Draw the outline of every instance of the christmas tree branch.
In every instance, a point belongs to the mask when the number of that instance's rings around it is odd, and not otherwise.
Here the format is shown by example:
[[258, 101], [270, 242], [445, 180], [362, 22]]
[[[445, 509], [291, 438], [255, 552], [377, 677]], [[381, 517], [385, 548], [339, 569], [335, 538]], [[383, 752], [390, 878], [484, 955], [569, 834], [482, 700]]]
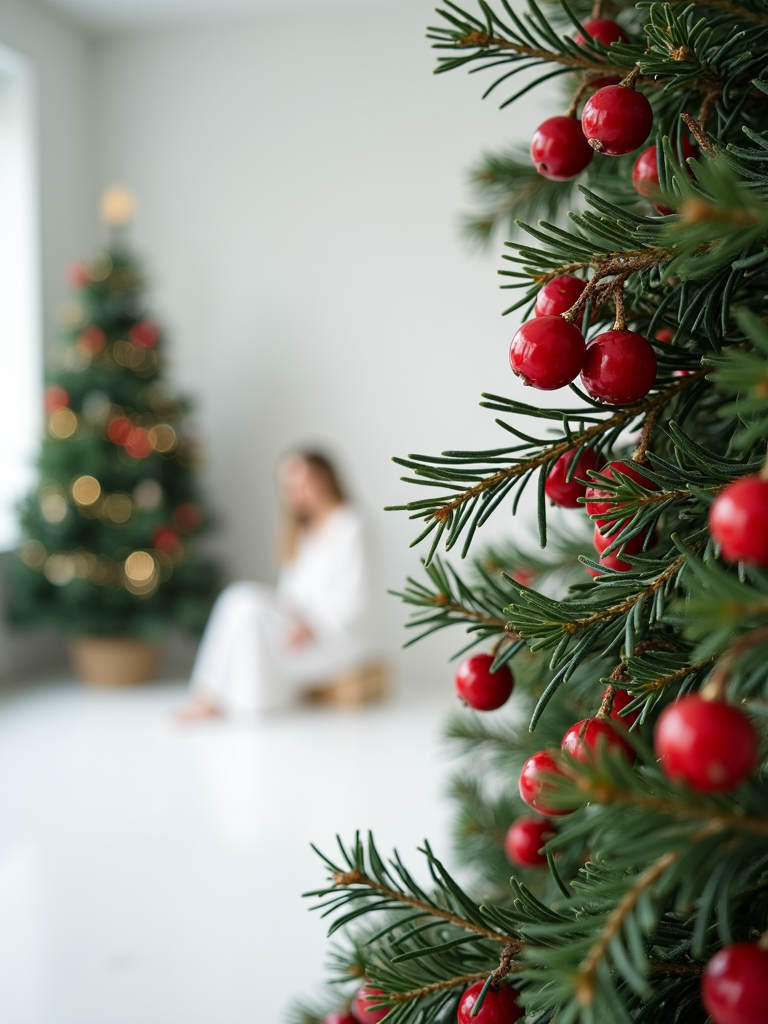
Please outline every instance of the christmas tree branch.
[[416, 999], [420, 999], [433, 993], [453, 988], [467, 986], [479, 980], [486, 981], [489, 971], [468, 974], [443, 980], [401, 993], [395, 992], [388, 995], [388, 999], [394, 1003], [408, 1002]]
[[575, 979], [578, 1000], [581, 1006], [590, 1006], [594, 1000], [595, 989], [599, 967], [606, 957], [612, 943], [620, 932], [627, 918], [634, 913], [643, 894], [654, 886], [663, 875], [677, 860], [678, 854], [673, 851], [667, 851], [643, 872], [619, 901], [609, 915], [597, 940], [581, 964]]

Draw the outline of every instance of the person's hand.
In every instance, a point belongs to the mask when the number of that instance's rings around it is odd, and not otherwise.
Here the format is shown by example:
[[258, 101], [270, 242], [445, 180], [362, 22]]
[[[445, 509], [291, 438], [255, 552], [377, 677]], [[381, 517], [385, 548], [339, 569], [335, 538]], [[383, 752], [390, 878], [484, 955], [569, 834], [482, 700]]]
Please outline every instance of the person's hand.
[[298, 620], [293, 625], [289, 631], [287, 639], [288, 646], [294, 649], [299, 649], [304, 647], [314, 639], [314, 633], [308, 624], [302, 620]]

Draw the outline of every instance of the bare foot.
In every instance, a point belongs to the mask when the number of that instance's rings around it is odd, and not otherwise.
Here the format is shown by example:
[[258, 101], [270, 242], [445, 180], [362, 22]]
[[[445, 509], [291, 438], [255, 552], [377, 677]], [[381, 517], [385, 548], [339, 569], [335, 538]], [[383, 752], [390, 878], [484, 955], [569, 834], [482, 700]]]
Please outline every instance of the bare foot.
[[214, 704], [204, 698], [196, 697], [191, 700], [188, 704], [176, 712], [173, 717], [176, 722], [181, 725], [193, 724], [197, 722], [218, 718], [222, 716], [221, 710]]

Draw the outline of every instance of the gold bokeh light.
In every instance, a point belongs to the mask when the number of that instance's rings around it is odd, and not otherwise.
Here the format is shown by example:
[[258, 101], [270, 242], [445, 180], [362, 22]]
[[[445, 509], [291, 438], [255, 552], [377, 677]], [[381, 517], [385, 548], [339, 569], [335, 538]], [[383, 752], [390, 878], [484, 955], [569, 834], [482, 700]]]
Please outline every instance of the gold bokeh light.
[[71, 489], [73, 499], [78, 505], [85, 506], [93, 505], [98, 499], [101, 493], [101, 487], [98, 481], [93, 476], [87, 475], [82, 475], [73, 482]]
[[102, 513], [103, 518], [118, 524], [122, 524], [128, 521], [133, 514], [134, 506], [130, 497], [126, 494], [119, 492], [115, 492], [107, 497], [104, 502]]
[[158, 452], [163, 453], [169, 452], [175, 447], [177, 440], [176, 432], [169, 424], [161, 423], [150, 430], [150, 440], [154, 449]]
[[49, 421], [49, 428], [51, 433], [56, 437], [60, 439], [66, 439], [72, 436], [77, 428], [78, 423], [76, 414], [70, 408], [60, 408], [51, 415]]

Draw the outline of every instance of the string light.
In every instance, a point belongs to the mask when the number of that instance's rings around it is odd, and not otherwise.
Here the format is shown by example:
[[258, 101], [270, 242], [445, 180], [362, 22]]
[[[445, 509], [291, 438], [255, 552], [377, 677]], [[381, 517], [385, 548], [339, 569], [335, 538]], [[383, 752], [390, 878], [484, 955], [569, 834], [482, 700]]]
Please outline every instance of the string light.
[[161, 423], [150, 430], [150, 441], [155, 451], [162, 453], [166, 453], [173, 449], [177, 441], [176, 431], [169, 424]]
[[122, 185], [113, 185], [103, 192], [100, 203], [100, 212], [102, 220], [109, 226], [117, 227], [124, 226], [132, 220], [136, 211], [136, 202], [131, 192]]
[[52, 525], [59, 525], [66, 517], [68, 509], [68, 504], [64, 495], [55, 491], [51, 491], [40, 495], [40, 505], [41, 513], [46, 522]]
[[75, 567], [74, 560], [71, 555], [58, 552], [49, 556], [44, 564], [43, 571], [47, 579], [53, 584], [57, 586], [64, 586], [72, 581], [75, 576]]
[[126, 523], [133, 515], [134, 509], [133, 503], [129, 495], [121, 492], [114, 492], [105, 498], [102, 509], [101, 518], [113, 523], [122, 524]]
[[72, 436], [77, 428], [78, 422], [76, 414], [70, 408], [60, 408], [53, 413], [49, 419], [49, 431], [56, 437], [60, 439], [66, 439]]
[[149, 511], [153, 511], [161, 504], [163, 497], [163, 490], [159, 482], [151, 478], [147, 478], [139, 482], [134, 489], [132, 493], [133, 501], [138, 509]]
[[61, 304], [56, 313], [56, 319], [60, 326], [66, 329], [76, 329], [85, 325], [86, 321], [86, 314], [85, 310], [81, 304], [75, 301], [70, 300]]
[[30, 568], [36, 570], [42, 569], [47, 557], [47, 551], [44, 545], [39, 541], [34, 539], [30, 539], [23, 544], [20, 553], [21, 560]]
[[155, 590], [159, 583], [158, 565], [154, 557], [149, 552], [140, 550], [132, 553], [127, 557], [123, 565], [123, 571], [125, 578], [125, 587], [137, 595], [147, 595]]
[[113, 262], [110, 256], [105, 253], [99, 254], [89, 261], [88, 266], [89, 275], [91, 279], [96, 282], [100, 282], [106, 280], [112, 272], [113, 268]]
[[99, 499], [101, 492], [101, 487], [99, 483], [93, 476], [88, 475], [84, 475], [75, 479], [71, 487], [72, 497], [77, 504], [83, 506], [91, 506]]

